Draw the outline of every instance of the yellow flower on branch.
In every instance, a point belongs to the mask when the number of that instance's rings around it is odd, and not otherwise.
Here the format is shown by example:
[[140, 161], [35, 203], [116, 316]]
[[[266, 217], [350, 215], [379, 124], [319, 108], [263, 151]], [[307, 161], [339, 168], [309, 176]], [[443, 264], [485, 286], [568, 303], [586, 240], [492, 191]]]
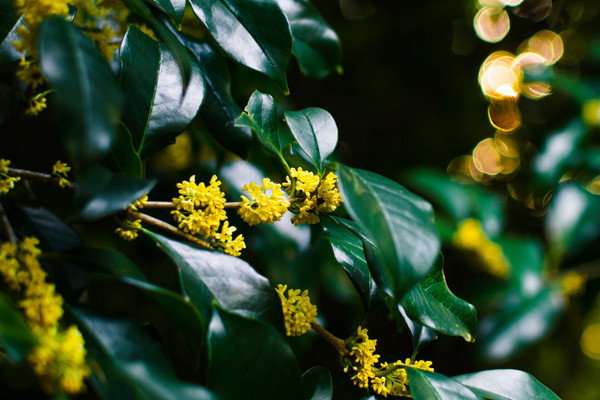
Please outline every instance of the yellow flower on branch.
[[311, 305], [307, 290], [301, 293], [299, 289], [292, 289], [288, 290], [286, 299], [285, 291], [287, 290], [287, 285], [283, 285], [279, 284], [276, 290], [279, 296], [282, 306], [287, 336], [300, 336], [311, 329], [311, 324], [316, 322], [317, 309], [316, 305]]
[[241, 250], [245, 248], [245, 244], [243, 235], [238, 235], [234, 240], [232, 235], [238, 228], [231, 226], [230, 228], [228, 221], [225, 221], [222, 226], [220, 232], [214, 233], [211, 243], [214, 249], [220, 250], [228, 254], [235, 256], [241, 256]]
[[[241, 196], [242, 202], [238, 212], [242, 219], [250, 225], [255, 225], [259, 223], [272, 223], [279, 220], [287, 210], [290, 204], [285, 198], [285, 192], [281, 189], [281, 185], [273, 182], [268, 178], [264, 178], [262, 182], [262, 188], [253, 182], [244, 186], [242, 190], [248, 192], [252, 199], [249, 199], [245, 196]], [[266, 194], [270, 190], [270, 194]]]
[[72, 186], [71, 182], [67, 179], [68, 173], [72, 168], [66, 163], [62, 162], [59, 160], [53, 165], [53, 175], [59, 178], [59, 186], [63, 188], [70, 187]]
[[12, 177], [7, 175], [11, 161], [4, 159], [0, 159], [0, 195], [8, 193], [13, 188], [15, 183], [20, 181], [21, 177]]
[[127, 222], [125, 227], [118, 227], [115, 231], [119, 236], [125, 240], [130, 241], [136, 239], [138, 236], [138, 230], [142, 228], [141, 222], [138, 218], [138, 220]]

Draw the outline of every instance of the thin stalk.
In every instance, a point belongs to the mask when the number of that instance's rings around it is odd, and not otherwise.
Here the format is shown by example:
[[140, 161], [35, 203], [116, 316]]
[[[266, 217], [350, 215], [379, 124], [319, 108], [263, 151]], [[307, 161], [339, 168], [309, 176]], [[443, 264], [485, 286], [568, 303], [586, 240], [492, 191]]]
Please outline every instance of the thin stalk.
[[16, 244], [17, 240], [16, 236], [11, 226], [7, 216], [1, 203], [0, 204], [0, 220], [2, 223], [3, 228], [6, 234], [8, 241], [12, 244]]
[[350, 355], [345, 345], [345, 342], [332, 334], [324, 328], [317, 323], [311, 323], [311, 328], [316, 332], [336, 349], [341, 356], [349, 357]]

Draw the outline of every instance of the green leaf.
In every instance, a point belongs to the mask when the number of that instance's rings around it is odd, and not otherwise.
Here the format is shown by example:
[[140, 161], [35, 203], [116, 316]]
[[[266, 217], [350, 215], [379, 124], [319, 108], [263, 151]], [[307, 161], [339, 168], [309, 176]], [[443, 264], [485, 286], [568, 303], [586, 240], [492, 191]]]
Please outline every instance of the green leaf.
[[438, 338], [436, 331], [426, 326], [414, 321], [408, 317], [403, 307], [395, 305], [391, 305], [397, 307], [398, 311], [409, 329], [410, 330], [415, 354], [419, 352], [429, 344]]
[[271, 95], [265, 94], [256, 90], [251, 96], [246, 107], [240, 117], [235, 120], [235, 126], [241, 126], [253, 129], [261, 145], [270, 153], [279, 158], [281, 157], [281, 148], [278, 130], [278, 116], [277, 107]]
[[338, 136], [338, 131], [334, 118], [326, 111], [319, 108], [308, 108], [297, 112], [289, 111], [285, 112], [285, 117], [288, 124], [294, 137], [303, 150], [307, 153], [317, 170], [321, 172], [323, 169], [325, 159], [333, 152], [337, 144]]
[[412, 288], [402, 299], [398, 304], [403, 308], [410, 319], [446, 335], [460, 336], [469, 342], [474, 342], [477, 325], [477, 316], [475, 308], [469, 303], [455, 296], [448, 287], [443, 272], [443, 256], [438, 261], [429, 275]]
[[23, 362], [29, 353], [38, 343], [36, 339], [32, 334], [24, 319], [22, 314], [14, 307], [12, 303], [4, 294], [0, 292], [0, 347], [7, 356], [10, 361], [14, 363], [19, 363]]
[[85, 338], [88, 357], [96, 367], [92, 371], [92, 383], [103, 398], [118, 399], [149, 399], [211, 400], [215, 397], [205, 388], [195, 385], [184, 383], [178, 380], [160, 345], [143, 330], [141, 326], [132, 321], [107, 317], [88, 310], [78, 309], [70, 311]]
[[68, 151], [80, 167], [92, 164], [96, 158], [109, 150], [114, 138], [121, 107], [121, 96], [114, 76], [94, 43], [76, 28], [60, 17], [53, 17], [43, 22], [37, 32], [40, 67], [45, 77], [55, 90], [60, 111], [63, 117], [62, 124]]
[[597, 223], [600, 218], [600, 198], [572, 182], [567, 182], [559, 187], [552, 199], [548, 211], [545, 216], [545, 223], [546, 233], [553, 253], [560, 254], [566, 252], [575, 252], [598, 237], [600, 229]]
[[207, 305], [206, 294], [202, 294], [200, 298], [196, 298], [196, 285], [201, 284], [218, 303], [225, 310], [241, 315], [260, 319], [279, 327], [283, 326], [281, 306], [279, 298], [267, 279], [259, 274], [248, 264], [239, 258], [215, 251], [201, 249], [146, 231], [149, 236], [170, 256], [179, 268], [182, 287], [185, 293], [200, 310]]
[[475, 393], [483, 397], [495, 399], [510, 400], [528, 400], [532, 399], [547, 400], [559, 400], [559, 397], [535, 378], [526, 372], [510, 369], [502, 369], [498, 370], [491, 370], [457, 376], [452, 378], [472, 390]]
[[333, 388], [332, 387], [331, 374], [325, 367], [317, 366], [310, 369], [302, 375], [302, 377], [304, 392], [303, 400], [331, 400]]
[[366, 259], [364, 253], [363, 244], [360, 238], [336, 222], [339, 220], [324, 215], [321, 219], [324, 231], [324, 237], [331, 245], [335, 257], [337, 261], [345, 270], [360, 296], [365, 308], [370, 310], [372, 299], [372, 293], [377, 291], [377, 288], [371, 277]]
[[136, 178], [142, 178], [142, 164], [139, 155], [136, 151], [133, 146], [131, 133], [124, 124], [120, 124], [116, 136], [115, 140], [107, 156], [107, 163], [113, 171], [127, 175]]
[[317, 78], [323, 78], [333, 70], [341, 71], [341, 44], [335, 31], [326, 23], [312, 3], [307, 0], [276, 0], [287, 16], [291, 27], [293, 42], [292, 54], [298, 59], [301, 72], [308, 77]]
[[579, 144], [587, 132], [587, 127], [580, 118], [572, 120], [563, 130], [548, 135], [540, 151], [532, 161], [533, 171], [541, 183], [547, 186], [553, 186], [559, 182], [561, 176], [570, 168], [576, 165], [581, 157]]
[[71, 227], [67, 225], [45, 208], [21, 207], [24, 213], [35, 229], [35, 234], [43, 243], [45, 242], [56, 251], [67, 251], [82, 246], [83, 242], [78, 233]]
[[222, 49], [237, 62], [271, 77], [287, 95], [288, 91], [286, 79], [286, 68], [291, 55], [292, 43], [290, 28], [286, 16], [274, 0], [247, 0], [243, 1], [235, 0], [189, 0], [193, 11], [208, 29], [215, 40]]
[[223, 400], [251, 399], [262, 400], [278, 400], [284, 397], [288, 399], [302, 399], [302, 384], [299, 367], [293, 353], [286, 340], [274, 327], [259, 320], [245, 318], [216, 307], [209, 328], [209, 366], [207, 376], [208, 386]]
[[409, 381], [409, 387], [414, 400], [429, 400], [433, 399], [454, 400], [469, 400], [467, 399], [477, 400], [481, 398], [466, 387], [457, 382], [452, 379], [440, 374], [421, 370], [413, 368], [406, 368]]
[[560, 288], [552, 286], [537, 291], [537, 293], [526, 298], [512, 297], [505, 298], [501, 307], [496, 313], [482, 318], [479, 325], [479, 342], [481, 355], [488, 360], [500, 361], [507, 359], [526, 347], [547, 335], [565, 306], [565, 299]]
[[216, 48], [208, 42], [202, 42], [180, 35], [185, 39], [184, 43], [197, 58], [205, 76], [206, 84], [206, 97], [200, 113], [210, 132], [221, 145], [243, 158], [246, 157], [251, 142], [252, 134], [251, 128], [236, 126], [234, 121], [239, 117], [242, 111], [233, 98], [230, 91], [230, 78], [225, 60]]
[[172, 17], [176, 24], [180, 25], [182, 21], [185, 9], [186, 4], [186, 0], [153, 0], [155, 3], [160, 5], [167, 13], [171, 17]]
[[90, 172], [85, 175], [80, 176], [80, 180], [77, 186], [79, 209], [78, 217], [85, 220], [94, 220], [124, 210], [136, 200], [149, 193], [155, 184], [155, 181], [142, 180], [125, 175], [119, 174], [115, 174], [101, 167], [95, 167]]
[[347, 167], [339, 165], [339, 189], [346, 209], [354, 220], [359, 222], [368, 230], [368, 234], [380, 254], [381, 262], [376, 265], [369, 265], [373, 278], [381, 290], [398, 300], [417, 282], [425, 277], [430, 271], [439, 253], [440, 243], [433, 221], [433, 211], [430, 204], [407, 190], [397, 183], [372, 172]]
[[520, 238], [502, 237], [495, 240], [502, 248], [503, 253], [509, 262], [510, 268], [510, 278], [514, 287], [517, 287], [522, 296], [528, 296], [534, 294], [543, 286], [544, 278], [543, 274], [544, 258], [543, 250], [541, 245], [537, 240], [528, 238]]

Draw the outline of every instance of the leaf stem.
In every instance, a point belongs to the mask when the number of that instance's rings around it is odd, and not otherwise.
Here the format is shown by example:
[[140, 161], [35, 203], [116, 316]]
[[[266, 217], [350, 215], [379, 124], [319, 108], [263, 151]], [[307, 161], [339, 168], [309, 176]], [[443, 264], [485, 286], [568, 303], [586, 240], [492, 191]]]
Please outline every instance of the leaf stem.
[[175, 227], [163, 221], [145, 214], [139, 212], [131, 211], [127, 211], [126, 214], [129, 217], [133, 219], [138, 219], [148, 224], [156, 227], [168, 232], [172, 235], [190, 242], [204, 248], [213, 249], [208, 242], [200, 239], [192, 235], [181, 231]]
[[16, 244], [17, 240], [16, 236], [11, 226], [7, 216], [1, 203], [0, 204], [0, 220], [2, 223], [3, 228], [6, 234], [8, 242], [12, 244]]
[[336, 349], [341, 356], [349, 357], [350, 355], [346, 347], [345, 342], [332, 334], [324, 328], [314, 321], [311, 325], [311, 328], [316, 332]]

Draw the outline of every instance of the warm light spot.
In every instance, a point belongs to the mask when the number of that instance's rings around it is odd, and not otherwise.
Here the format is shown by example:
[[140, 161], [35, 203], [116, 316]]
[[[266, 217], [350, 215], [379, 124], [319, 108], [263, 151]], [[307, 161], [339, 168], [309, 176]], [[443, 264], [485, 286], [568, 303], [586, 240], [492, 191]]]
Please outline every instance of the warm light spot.
[[480, 182], [485, 182], [490, 180], [491, 178], [480, 171], [475, 167], [472, 156], [468, 155], [464, 155], [458, 157], [451, 161], [447, 169], [448, 173], [456, 177], [469, 179], [467, 180], [473, 179]]
[[497, 151], [503, 156], [511, 158], [516, 158], [520, 157], [520, 152], [519, 150], [520, 146], [515, 136], [509, 133], [497, 131], [494, 137], [494, 140]]
[[598, 195], [600, 195], [600, 176], [596, 176], [595, 178], [590, 181], [586, 187], [587, 190], [593, 194]]
[[506, 175], [514, 172], [519, 168], [521, 161], [520, 157], [507, 157], [503, 155], [501, 155], [500, 163], [502, 167], [501, 173]]
[[589, 125], [600, 125], [600, 99], [594, 99], [588, 101], [583, 105], [582, 114], [585, 123]]
[[497, 150], [493, 138], [487, 138], [480, 142], [473, 151], [473, 162], [476, 169], [488, 175], [496, 175], [502, 171], [503, 167], [501, 163], [501, 156]]
[[525, 96], [532, 99], [539, 99], [545, 97], [551, 93], [551, 88], [549, 84], [542, 82], [534, 82], [532, 83], [525, 83], [521, 85], [521, 91], [523, 94]]
[[527, 41], [527, 48], [528, 50], [539, 54], [547, 60], [545, 65], [551, 65], [557, 62], [562, 56], [564, 51], [564, 47], [562, 38], [554, 32], [547, 30], [543, 30], [538, 32]]
[[501, 2], [506, 6], [513, 7], [520, 5], [524, 0], [498, 0]]
[[596, 323], [588, 326], [584, 331], [581, 336], [580, 345], [582, 352], [587, 356], [594, 359], [600, 360], [600, 323]]
[[515, 58], [512, 54], [502, 51], [493, 53], [485, 60], [480, 69], [479, 76], [479, 82], [484, 95], [493, 99], [512, 98], [517, 98], [519, 94], [519, 87], [522, 80], [522, 75], [520, 69], [515, 70], [512, 67]]
[[510, 97], [506, 100], [492, 101], [488, 108], [488, 116], [491, 124], [499, 130], [507, 132], [516, 130], [521, 125], [521, 117], [519, 109], [515, 101], [510, 98]]
[[478, 37], [483, 40], [491, 43], [495, 43], [501, 41], [506, 36], [510, 29], [510, 20], [507, 12], [501, 8], [495, 8], [485, 7], [478, 11], [478, 12], [474, 18], [474, 28]]
[[539, 53], [531, 51], [527, 51], [518, 55], [513, 62], [512, 66], [514, 69], [525, 68], [538, 65], [542, 65], [547, 63], [547, 59]]
[[478, 0], [478, 8], [486, 7], [487, 8], [502, 8], [504, 5], [503, 0]]

